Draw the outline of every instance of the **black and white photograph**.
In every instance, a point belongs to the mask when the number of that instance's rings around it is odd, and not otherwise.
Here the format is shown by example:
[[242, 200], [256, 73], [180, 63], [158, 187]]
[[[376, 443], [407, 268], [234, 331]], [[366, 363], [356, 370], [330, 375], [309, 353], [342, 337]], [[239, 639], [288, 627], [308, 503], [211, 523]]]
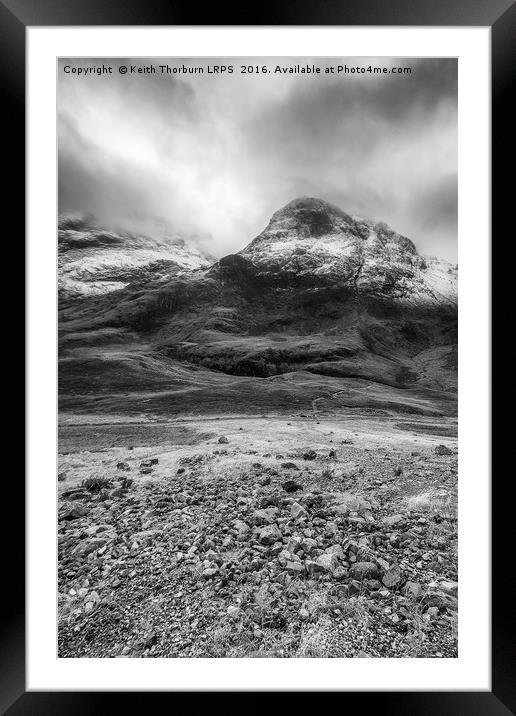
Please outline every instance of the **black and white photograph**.
[[57, 487], [58, 611], [57, 655], [61, 658], [361, 658], [458, 658], [458, 454], [457, 57], [246, 57], [60, 57], [57, 63], [58, 461]]

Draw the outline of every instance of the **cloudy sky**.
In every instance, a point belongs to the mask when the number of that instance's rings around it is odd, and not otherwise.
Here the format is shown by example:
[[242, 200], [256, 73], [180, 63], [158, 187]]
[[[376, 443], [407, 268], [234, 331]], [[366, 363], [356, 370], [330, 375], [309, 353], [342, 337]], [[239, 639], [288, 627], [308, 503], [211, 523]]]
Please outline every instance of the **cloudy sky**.
[[[414, 240], [419, 251], [456, 261], [457, 229], [457, 65], [454, 59], [330, 58], [251, 58], [204, 60], [151, 59], [95, 60], [60, 60], [58, 72], [59, 212], [91, 212], [106, 224], [157, 233], [167, 224], [171, 231], [189, 235], [216, 256], [240, 250], [264, 228], [273, 212], [297, 196], [314, 196], [333, 202], [348, 212], [387, 222], [391, 227]], [[265, 61], [272, 70], [277, 65], [411, 66], [412, 74], [373, 75], [369, 74], [339, 75], [239, 74], [239, 65], [262, 65]], [[232, 75], [194, 74], [119, 74], [119, 65], [166, 65], [175, 66], [235, 65]], [[113, 74], [81, 76], [64, 72], [64, 66], [83, 67], [103, 64], [113, 66]]]

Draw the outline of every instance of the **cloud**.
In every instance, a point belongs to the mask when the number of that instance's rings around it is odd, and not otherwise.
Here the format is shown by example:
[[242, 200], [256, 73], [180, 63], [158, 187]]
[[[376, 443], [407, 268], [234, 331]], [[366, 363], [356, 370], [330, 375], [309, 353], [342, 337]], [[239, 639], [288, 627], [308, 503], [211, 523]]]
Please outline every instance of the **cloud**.
[[[59, 211], [83, 211], [95, 214], [103, 221], [129, 228], [153, 226], [156, 220], [167, 222], [174, 231], [195, 235], [215, 256], [239, 250], [264, 228], [273, 212], [298, 195], [321, 196], [349, 211], [382, 220], [413, 239], [420, 251], [456, 260], [457, 117], [457, 63], [451, 59], [398, 60], [391, 58], [343, 58], [335, 59], [267, 58], [268, 65], [328, 64], [410, 66], [412, 74], [296, 75], [173, 75], [146, 74], [120, 75], [116, 69], [119, 64], [163, 64], [165, 60], [96, 60], [95, 64], [107, 63], [116, 67], [113, 75], [79, 77], [59, 71], [58, 115], [59, 129]], [[207, 66], [213, 60], [167, 60], [168, 65]], [[264, 58], [218, 60], [218, 64], [263, 64]], [[86, 66], [89, 60], [61, 60], [61, 65]]]

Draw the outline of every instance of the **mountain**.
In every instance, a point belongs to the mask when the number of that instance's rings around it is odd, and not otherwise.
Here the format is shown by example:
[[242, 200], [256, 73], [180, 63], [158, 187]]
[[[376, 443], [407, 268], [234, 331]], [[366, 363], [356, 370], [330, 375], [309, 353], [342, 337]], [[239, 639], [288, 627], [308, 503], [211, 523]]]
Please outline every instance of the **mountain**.
[[357, 296], [412, 305], [420, 304], [457, 305], [457, 272], [448, 263], [419, 256], [411, 240], [393, 231], [385, 224], [350, 216], [337, 207], [319, 199], [301, 198], [291, 202], [274, 214], [265, 230], [238, 254], [250, 261], [258, 272], [270, 281], [315, 287], [338, 286], [351, 291]]
[[184, 242], [183, 238], [176, 236], [159, 239], [127, 232], [108, 230], [98, 225], [94, 218], [81, 216], [61, 215], [58, 224], [58, 286], [61, 299], [103, 294], [118, 290], [136, 281], [140, 282], [151, 278], [166, 277], [180, 272], [209, 266], [214, 260]]
[[404, 405], [404, 410], [454, 410], [457, 379], [457, 269], [448, 263], [420, 256], [412, 241], [380, 223], [354, 217], [320, 199], [300, 197], [276, 212], [263, 232], [238, 253], [227, 256], [205, 269], [175, 271], [174, 275], [151, 275], [112, 293], [90, 297], [72, 305], [64, 303], [60, 315], [60, 349], [64, 367], [59, 379], [64, 393], [77, 395], [117, 389], [159, 390], [150, 403], [176, 410], [180, 391], [183, 410], [195, 410], [208, 402], [212, 411], [228, 409], [246, 412], [273, 404], [278, 409], [330, 401], [331, 405], [353, 404], [374, 393], [373, 406]]

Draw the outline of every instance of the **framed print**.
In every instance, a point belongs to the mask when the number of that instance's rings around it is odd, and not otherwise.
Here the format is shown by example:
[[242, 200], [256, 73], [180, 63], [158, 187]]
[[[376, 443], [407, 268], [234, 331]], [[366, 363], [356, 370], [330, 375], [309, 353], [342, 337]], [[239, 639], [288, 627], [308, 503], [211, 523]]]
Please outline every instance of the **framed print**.
[[516, 707], [511, 675], [514, 632], [508, 622], [511, 571], [504, 553], [509, 507], [491, 477], [490, 413], [491, 237], [507, 205], [508, 88], [515, 9], [509, 3], [442, 6], [307, 5], [252, 9], [246, 19], [211, 11], [194, 19], [191, 9], [144, 4], [12, 3], [2, 3], [2, 82], [13, 149], [11, 218], [25, 216], [27, 283], [27, 450], [25, 559], [19, 542], [10, 549], [14, 593], [2, 627], [2, 705], [8, 714], [106, 710], [115, 699], [167, 698], [169, 691], [344, 691], [394, 713], [509, 713]]

